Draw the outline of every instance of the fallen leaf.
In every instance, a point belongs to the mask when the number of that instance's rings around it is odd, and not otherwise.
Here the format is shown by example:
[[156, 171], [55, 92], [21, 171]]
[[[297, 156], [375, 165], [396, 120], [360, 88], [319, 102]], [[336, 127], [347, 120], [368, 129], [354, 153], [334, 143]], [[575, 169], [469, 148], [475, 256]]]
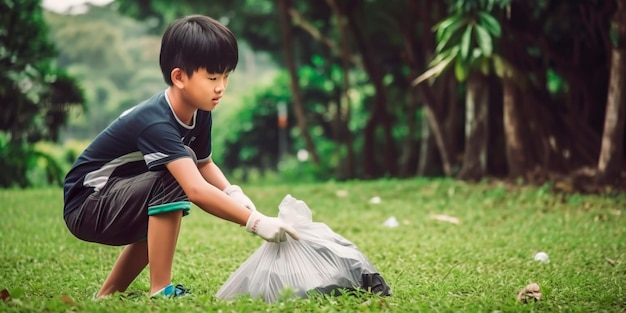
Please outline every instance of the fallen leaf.
[[518, 301], [522, 302], [523, 303], [527, 303], [531, 300], [538, 301], [541, 299], [541, 294], [539, 285], [536, 283], [531, 283], [525, 287], [520, 290], [517, 297]]
[[383, 298], [381, 298], [378, 303], [378, 308], [381, 309], [389, 309], [389, 303]]
[[341, 197], [346, 197], [348, 194], [349, 193], [345, 190], [337, 190], [336, 192], [336, 196]]
[[4, 301], [5, 301], [10, 298], [10, 294], [8, 290], [6, 289], [2, 289], [0, 292], [0, 299]]
[[458, 218], [446, 215], [437, 214], [435, 215], [431, 215], [431, 218], [436, 220], [451, 223], [456, 224], [460, 224], [460, 220]]
[[72, 305], [76, 304], [75, 303], [74, 301], [70, 296], [66, 295], [62, 295], [60, 298], [60, 300], [67, 304]]
[[558, 191], [564, 192], [567, 193], [571, 193], [574, 191], [574, 187], [572, 183], [568, 181], [558, 181], [554, 184], [554, 188]]

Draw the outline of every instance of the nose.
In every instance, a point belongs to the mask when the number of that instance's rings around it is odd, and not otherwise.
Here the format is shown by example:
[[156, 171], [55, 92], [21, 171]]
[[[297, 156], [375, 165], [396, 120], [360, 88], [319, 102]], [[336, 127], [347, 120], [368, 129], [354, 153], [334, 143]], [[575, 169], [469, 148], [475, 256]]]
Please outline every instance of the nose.
[[218, 93], [220, 93], [224, 91], [225, 89], [225, 83], [223, 81], [219, 81], [221, 82], [217, 84], [215, 88], [215, 92]]

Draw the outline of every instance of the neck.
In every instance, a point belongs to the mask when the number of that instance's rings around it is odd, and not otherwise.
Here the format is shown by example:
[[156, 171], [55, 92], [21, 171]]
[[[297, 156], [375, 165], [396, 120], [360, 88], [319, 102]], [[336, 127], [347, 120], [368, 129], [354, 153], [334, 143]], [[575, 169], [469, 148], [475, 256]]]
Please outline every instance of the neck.
[[172, 107], [174, 113], [178, 119], [187, 125], [191, 125], [193, 116], [196, 111], [196, 108], [187, 105], [179, 90], [170, 86], [166, 91], [166, 95], [168, 98]]

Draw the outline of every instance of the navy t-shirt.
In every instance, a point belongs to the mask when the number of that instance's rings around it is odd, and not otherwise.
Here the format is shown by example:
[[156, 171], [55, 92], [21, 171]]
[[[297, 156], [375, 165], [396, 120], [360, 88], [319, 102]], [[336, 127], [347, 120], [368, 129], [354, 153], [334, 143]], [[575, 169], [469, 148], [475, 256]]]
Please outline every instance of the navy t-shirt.
[[210, 111], [197, 110], [192, 119], [192, 125], [186, 125], [175, 116], [165, 92], [163, 91], [123, 113], [95, 138], [93, 142], [85, 149], [75, 162], [66, 176], [64, 184], [64, 215], [78, 208], [90, 194], [102, 188], [111, 177], [132, 176], [151, 171], [166, 170], [164, 165], [169, 162], [184, 157], [189, 157], [185, 145], [189, 146], [196, 154], [199, 163], [207, 161], [211, 154], [211, 138], [212, 116]]

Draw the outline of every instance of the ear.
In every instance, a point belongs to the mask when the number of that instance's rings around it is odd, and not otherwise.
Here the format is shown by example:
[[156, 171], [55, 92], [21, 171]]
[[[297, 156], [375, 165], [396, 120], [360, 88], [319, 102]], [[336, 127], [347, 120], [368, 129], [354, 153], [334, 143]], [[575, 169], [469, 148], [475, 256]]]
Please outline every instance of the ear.
[[179, 68], [174, 68], [170, 73], [173, 86], [175, 86], [180, 89], [183, 89], [185, 84], [186, 74], [186, 73]]

